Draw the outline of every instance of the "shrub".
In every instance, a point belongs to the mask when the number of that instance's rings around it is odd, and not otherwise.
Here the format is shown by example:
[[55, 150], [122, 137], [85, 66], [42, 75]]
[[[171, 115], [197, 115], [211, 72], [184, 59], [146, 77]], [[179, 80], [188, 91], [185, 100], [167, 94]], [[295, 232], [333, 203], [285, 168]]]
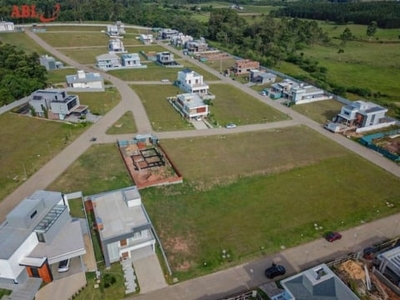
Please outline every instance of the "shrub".
[[107, 288], [114, 284], [115, 282], [116, 284], [116, 279], [113, 275], [109, 274], [105, 274], [103, 278], [104, 286], [106, 288]]

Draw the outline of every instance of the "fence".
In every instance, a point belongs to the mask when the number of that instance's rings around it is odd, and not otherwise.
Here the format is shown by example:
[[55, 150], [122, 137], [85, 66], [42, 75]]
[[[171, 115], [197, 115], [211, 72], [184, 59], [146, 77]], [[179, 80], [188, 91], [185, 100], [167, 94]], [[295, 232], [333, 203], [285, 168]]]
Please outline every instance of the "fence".
[[382, 133], [377, 133], [365, 136], [359, 140], [359, 143], [367, 147], [367, 148], [371, 149], [396, 162], [400, 162], [400, 156], [392, 153], [385, 149], [378, 146], [373, 143], [373, 140], [393, 135], [400, 134], [400, 130], [395, 130], [391, 131]]

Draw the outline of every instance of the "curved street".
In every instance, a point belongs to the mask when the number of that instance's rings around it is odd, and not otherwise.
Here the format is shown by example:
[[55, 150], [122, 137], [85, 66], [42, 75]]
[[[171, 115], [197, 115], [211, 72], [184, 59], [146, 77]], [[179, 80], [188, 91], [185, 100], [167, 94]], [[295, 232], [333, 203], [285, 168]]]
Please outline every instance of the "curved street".
[[[202, 277], [170, 286], [158, 291], [136, 297], [136, 299], [221, 299], [224, 295], [234, 293], [250, 287], [254, 287], [267, 281], [262, 272], [271, 261], [281, 262], [287, 266], [290, 274], [333, 257], [342, 255], [387, 238], [399, 235], [400, 229], [397, 225], [400, 218], [400, 213], [389, 217], [353, 228], [343, 233], [343, 239], [332, 244], [320, 239], [301, 246], [285, 250], [271, 257], [265, 257], [259, 260]], [[129, 87], [128, 83], [101, 71], [103, 77], [111, 82], [121, 95], [120, 103], [96, 123], [91, 126], [84, 133], [27, 180], [0, 203], [0, 221], [4, 220], [7, 213], [23, 199], [38, 189], [44, 189], [91, 146], [90, 137], [97, 136], [97, 143], [112, 143], [119, 139], [132, 138], [133, 134], [127, 135], [105, 135], [106, 130], [114, 123], [127, 111], [132, 111], [139, 133], [149, 133], [153, 132], [151, 125], [144, 108], [137, 94]], [[234, 129], [225, 128], [155, 133], [161, 139], [227, 134], [299, 125], [307, 126], [328, 138], [393, 174], [400, 178], [400, 169], [397, 165], [376, 153], [342, 136], [327, 131], [319, 124], [294, 111], [287, 107], [277, 103], [268, 98], [233, 80], [222, 75], [199, 61], [191, 59], [172, 47], [162, 44], [170, 51], [220, 78], [222, 82], [238, 88], [291, 117], [292, 120], [263, 124], [240, 126]], [[94, 71], [86, 65], [79, 64], [46, 43], [35, 34], [27, 29], [27, 34], [44, 49], [73, 67], [87, 71]], [[88, 24], [85, 26], [104, 26], [104, 24]]]

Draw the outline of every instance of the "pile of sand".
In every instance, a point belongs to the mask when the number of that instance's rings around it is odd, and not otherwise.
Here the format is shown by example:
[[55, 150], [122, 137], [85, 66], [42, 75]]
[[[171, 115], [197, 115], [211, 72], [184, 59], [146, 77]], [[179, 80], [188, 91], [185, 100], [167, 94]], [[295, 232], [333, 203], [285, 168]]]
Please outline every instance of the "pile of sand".
[[354, 261], [350, 260], [347, 261], [343, 263], [339, 266], [339, 270], [344, 271], [349, 275], [352, 279], [365, 280], [365, 273], [363, 267], [358, 263]]

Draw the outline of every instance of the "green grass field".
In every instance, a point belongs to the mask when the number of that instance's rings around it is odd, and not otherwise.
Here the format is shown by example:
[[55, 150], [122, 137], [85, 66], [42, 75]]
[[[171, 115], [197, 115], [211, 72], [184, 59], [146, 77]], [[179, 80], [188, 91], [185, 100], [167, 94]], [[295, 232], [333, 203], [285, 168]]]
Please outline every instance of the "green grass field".
[[[158, 45], [145, 45], [139, 44], [139, 45], [131, 47], [128, 47], [126, 48], [129, 53], [140, 53], [141, 51], [146, 52], [162, 52], [167, 50], [163, 47]], [[145, 59], [144, 55], [143, 58], [141, 59]]]
[[236, 60], [233, 57], [232, 59], [218, 60], [210, 60], [205, 62], [205, 64], [216, 70], [216, 71], [223, 72], [230, 68], [234, 66]]
[[106, 30], [106, 25], [102, 26], [71, 26], [73, 25], [66, 26], [62, 25], [64, 26], [47, 26], [46, 29], [47, 32], [62, 32], [66, 31], [71, 32], [86, 32], [84, 31], [93, 32], [101, 32], [102, 30]]
[[82, 191], [84, 195], [90, 195], [110, 190], [126, 187], [132, 185], [132, 182], [115, 144], [105, 144], [101, 145], [93, 145], [83, 154], [59, 177], [49, 185], [48, 189], [51, 190], [61, 191], [65, 193], [77, 191]]
[[215, 84], [210, 87], [211, 93], [215, 94], [216, 98], [210, 108], [211, 113], [214, 120], [223, 126], [231, 122], [235, 123], [237, 125], [253, 124], [278, 121], [287, 119], [287, 116], [281, 113], [251, 96], [234, 87], [224, 84]]
[[90, 110], [93, 114], [104, 115], [108, 112], [118, 104], [121, 98], [119, 92], [114, 88], [109, 88], [104, 92], [74, 92], [73, 94], [79, 95], [80, 101], [82, 105], [88, 105]]
[[0, 141], [1, 145], [0, 166], [0, 199], [4, 198], [23, 182], [25, 177], [28, 177], [34, 173], [69, 144], [83, 132], [85, 128], [79, 125], [69, 125], [56, 122], [27, 117], [20, 116], [13, 114], [5, 113], [0, 116]]
[[183, 62], [184, 68], [168, 68], [160, 66], [155, 63], [147, 63], [148, 68], [144, 69], [131, 69], [115, 70], [109, 71], [110, 74], [115, 76], [125, 81], [159, 81], [163, 79], [168, 79], [172, 82], [177, 79], [177, 73], [185, 68], [190, 68], [191, 69], [203, 75], [205, 80], [218, 80], [217, 77], [188, 62]]
[[78, 47], [103, 46], [107, 47], [108, 45], [109, 37], [104, 33], [99, 32], [97, 33], [77, 32], [67, 33], [47, 32], [45, 33], [37, 33], [37, 35], [49, 44], [54, 47]]
[[108, 129], [106, 133], [109, 134], [121, 134], [136, 133], [137, 129], [133, 115], [131, 111], [127, 111], [119, 120], [112, 125], [112, 127]]
[[325, 101], [320, 101], [312, 103], [297, 105], [292, 106], [292, 109], [321, 124], [323, 124], [330, 120], [334, 117], [340, 112], [341, 108], [344, 104], [334, 100], [323, 100]]
[[166, 98], [171, 96], [175, 96], [181, 92], [178, 88], [172, 85], [131, 85], [131, 87], [139, 96], [145, 108], [152, 125], [152, 128], [156, 131], [167, 131], [188, 130], [193, 129], [193, 125], [182, 118], [180, 114], [169, 103]]
[[95, 65], [96, 63], [96, 57], [100, 55], [104, 54], [108, 52], [107, 47], [105, 44], [104, 48], [91, 48], [77, 49], [73, 48], [67, 49], [60, 49], [59, 51], [61, 52], [72, 59], [80, 63], [85, 64], [91, 64]]
[[65, 83], [66, 81], [66, 76], [69, 75], [76, 75], [77, 72], [76, 69], [72, 68], [63, 68], [65, 69], [60, 69], [48, 71], [48, 82], [53, 83], [51, 84]]
[[[281, 246], [290, 247], [321, 237], [327, 230], [340, 230], [397, 212], [400, 202], [399, 179], [376, 167], [305, 127], [294, 127], [279, 130], [232, 135], [222, 137], [193, 138], [189, 140], [163, 140], [162, 145], [183, 174], [187, 181], [180, 185], [141, 190], [142, 199], [160, 237], [176, 276], [181, 279], [196, 277], [259, 256], [279, 251]], [[226, 262], [221, 256], [223, 248], [230, 254], [231, 263]], [[314, 222], [323, 227], [321, 231], [314, 230]], [[396, 204], [394, 208], [387, 208], [386, 201]]]
[[46, 54], [47, 52], [37, 44], [27, 35], [23, 32], [14, 32], [12, 33], [0, 33], [0, 40], [1, 42], [11, 44], [17, 46], [18, 49], [25, 51], [29, 53], [33, 52], [37, 52], [40, 55]]

